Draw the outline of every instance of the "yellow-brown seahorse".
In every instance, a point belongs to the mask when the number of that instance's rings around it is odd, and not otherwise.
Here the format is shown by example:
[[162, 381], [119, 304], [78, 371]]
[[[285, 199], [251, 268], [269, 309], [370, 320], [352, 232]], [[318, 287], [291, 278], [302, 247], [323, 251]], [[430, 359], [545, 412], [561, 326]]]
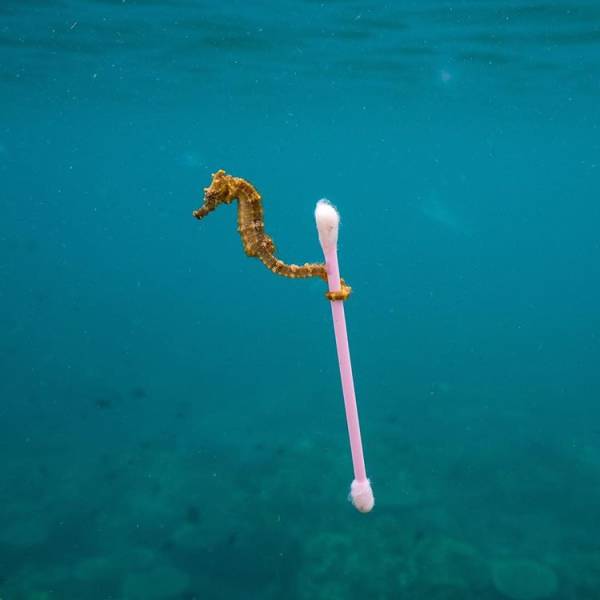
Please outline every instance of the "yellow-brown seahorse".
[[[305, 263], [304, 265], [286, 264], [275, 256], [276, 249], [272, 238], [264, 232], [264, 215], [261, 196], [251, 183], [243, 179], [226, 174], [222, 169], [213, 174], [210, 186], [204, 189], [204, 204], [192, 213], [195, 218], [201, 219], [214, 210], [221, 204], [229, 204], [236, 200], [238, 201], [238, 231], [240, 235], [245, 253], [251, 257], [257, 257], [271, 272], [290, 278], [300, 278], [319, 277], [327, 282], [327, 274], [325, 265], [321, 263]], [[352, 289], [341, 279], [341, 291], [327, 292], [326, 297], [330, 300], [346, 300]]]

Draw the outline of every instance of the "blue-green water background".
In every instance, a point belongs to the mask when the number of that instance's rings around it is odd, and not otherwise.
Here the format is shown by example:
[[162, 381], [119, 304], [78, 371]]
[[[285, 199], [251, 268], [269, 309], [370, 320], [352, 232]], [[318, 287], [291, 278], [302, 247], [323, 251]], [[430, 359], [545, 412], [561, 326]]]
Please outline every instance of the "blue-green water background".
[[[0, 420], [0, 597], [6, 600], [122, 600], [403, 598], [408, 599], [597, 598], [600, 593], [600, 285], [600, 7], [597, 2], [360, 2], [31, 1], [3, 0], [0, 6]], [[322, 282], [279, 279], [242, 253], [234, 207], [223, 207], [200, 223], [190, 216], [217, 168], [251, 180], [263, 194], [267, 229], [287, 263], [321, 260], [312, 212], [317, 198], [328, 196], [342, 212], [341, 271], [355, 290], [346, 308], [367, 465], [378, 502], [372, 514], [360, 516], [345, 499], [352, 476], [331, 322]]]

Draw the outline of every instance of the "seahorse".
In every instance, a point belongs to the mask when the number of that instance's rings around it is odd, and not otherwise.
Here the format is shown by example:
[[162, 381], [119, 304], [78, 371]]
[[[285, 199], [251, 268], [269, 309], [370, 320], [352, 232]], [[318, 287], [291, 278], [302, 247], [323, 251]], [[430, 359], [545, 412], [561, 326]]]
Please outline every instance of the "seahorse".
[[[303, 265], [287, 264], [275, 256], [276, 248], [272, 238], [265, 233], [264, 214], [261, 196], [253, 185], [244, 179], [229, 175], [222, 169], [213, 174], [210, 186], [204, 189], [204, 204], [192, 213], [195, 218], [201, 219], [217, 208], [220, 204], [231, 204], [234, 200], [238, 201], [237, 229], [241, 237], [243, 248], [247, 256], [257, 258], [273, 273], [290, 278], [300, 278], [319, 277], [327, 282], [327, 272], [325, 264], [319, 263], [307, 263]], [[351, 288], [341, 279], [341, 290], [328, 292], [324, 295], [331, 301], [346, 300], [350, 294]]]

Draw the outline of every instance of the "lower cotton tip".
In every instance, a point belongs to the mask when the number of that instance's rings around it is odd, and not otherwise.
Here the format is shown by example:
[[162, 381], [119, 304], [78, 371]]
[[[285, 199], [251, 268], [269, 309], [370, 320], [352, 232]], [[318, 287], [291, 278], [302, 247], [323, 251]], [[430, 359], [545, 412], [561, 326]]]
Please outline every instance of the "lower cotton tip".
[[373, 493], [369, 479], [361, 481], [354, 480], [351, 485], [350, 495], [350, 499], [355, 508], [362, 513], [368, 513], [373, 509], [375, 502]]

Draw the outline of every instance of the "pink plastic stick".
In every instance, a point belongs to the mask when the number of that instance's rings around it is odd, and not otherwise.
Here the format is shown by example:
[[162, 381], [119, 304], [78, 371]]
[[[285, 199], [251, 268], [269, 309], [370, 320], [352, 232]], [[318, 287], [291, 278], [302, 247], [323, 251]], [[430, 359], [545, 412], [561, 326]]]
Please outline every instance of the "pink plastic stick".
[[[366, 473], [355, 393], [343, 301], [331, 301], [332, 314], [341, 379], [355, 480], [351, 484], [350, 498], [354, 506], [361, 512], [368, 512], [374, 507], [374, 499], [372, 489]], [[320, 200], [317, 205], [315, 213], [320, 242], [324, 253], [330, 291], [340, 291], [341, 287], [337, 251], [337, 241], [339, 225], [339, 215], [334, 207], [325, 200]]]

